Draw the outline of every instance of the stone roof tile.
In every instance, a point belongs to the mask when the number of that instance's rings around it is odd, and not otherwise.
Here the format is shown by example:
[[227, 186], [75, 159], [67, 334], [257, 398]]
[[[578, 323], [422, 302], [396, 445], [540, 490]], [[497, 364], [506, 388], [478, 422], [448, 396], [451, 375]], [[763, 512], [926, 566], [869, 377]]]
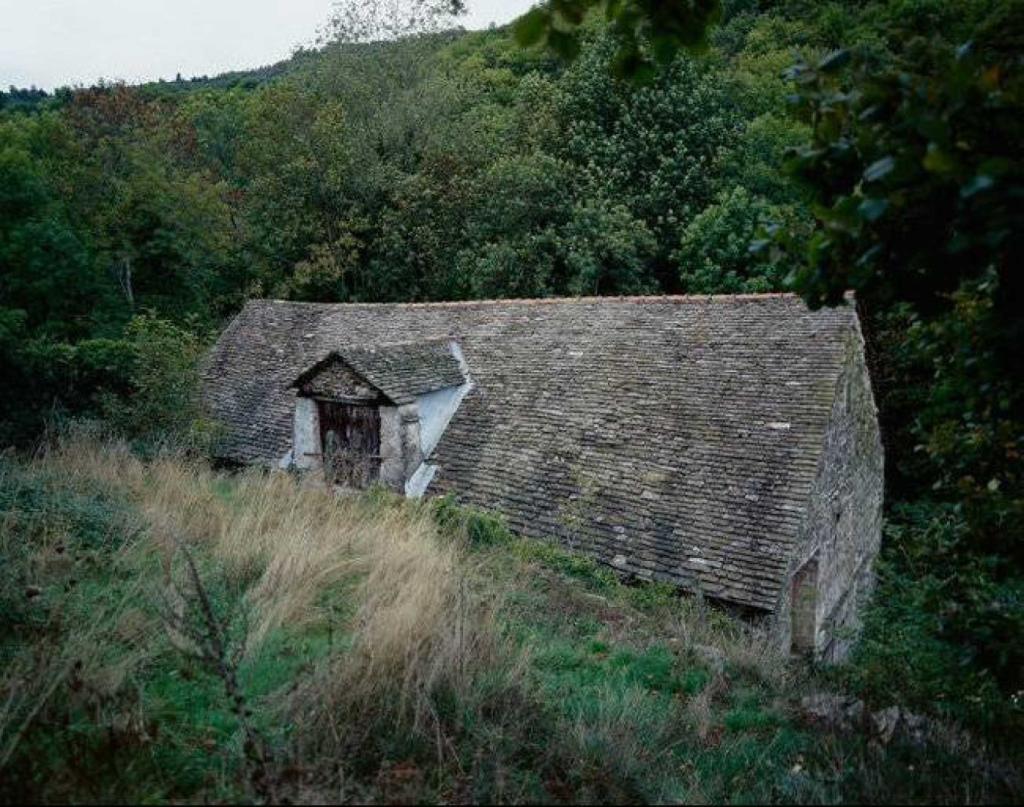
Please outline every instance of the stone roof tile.
[[457, 358], [452, 350], [451, 341], [433, 339], [386, 345], [367, 345], [330, 351], [300, 374], [288, 387], [307, 387], [315, 394], [318, 387], [330, 388], [351, 386], [351, 379], [330, 377], [340, 375], [338, 366], [339, 362], [351, 369], [391, 401], [398, 404], [412, 402], [417, 396], [445, 388], [462, 385], [466, 381]]
[[[598, 298], [410, 304], [310, 304], [273, 301], [251, 301], [226, 330], [205, 365], [205, 400], [226, 429], [223, 456], [242, 462], [275, 462], [289, 450], [293, 402], [287, 383], [332, 349], [346, 354], [375, 345], [458, 341], [474, 384], [430, 458], [440, 467], [428, 492], [451, 493], [464, 503], [500, 511], [519, 534], [558, 540], [625, 571], [707, 593], [747, 607], [774, 609], [797, 538], [821, 452], [836, 385], [856, 320], [852, 306], [812, 311], [790, 294], [701, 297]], [[387, 371], [400, 380], [408, 370], [399, 362]]]

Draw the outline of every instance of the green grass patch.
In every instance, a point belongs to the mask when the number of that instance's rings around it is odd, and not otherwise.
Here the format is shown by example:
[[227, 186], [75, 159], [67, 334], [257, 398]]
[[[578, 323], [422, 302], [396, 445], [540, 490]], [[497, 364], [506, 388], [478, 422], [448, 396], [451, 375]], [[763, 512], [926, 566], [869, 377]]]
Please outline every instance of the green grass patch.
[[586, 556], [564, 550], [552, 543], [526, 539], [521, 539], [511, 544], [511, 551], [514, 557], [522, 561], [538, 563], [583, 585], [589, 590], [604, 593], [618, 592], [620, 584], [614, 573]]

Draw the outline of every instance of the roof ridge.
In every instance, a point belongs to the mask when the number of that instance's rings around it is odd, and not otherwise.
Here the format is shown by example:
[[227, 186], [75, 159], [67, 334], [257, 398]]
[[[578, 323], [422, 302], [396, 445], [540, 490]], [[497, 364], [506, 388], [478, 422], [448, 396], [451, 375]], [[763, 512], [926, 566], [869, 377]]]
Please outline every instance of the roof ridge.
[[[534, 305], [538, 306], [560, 304], [611, 303], [633, 304], [648, 303], [665, 303], [674, 304], [712, 302], [749, 302], [761, 300], [782, 299], [800, 300], [799, 296], [791, 292], [763, 292], [761, 293], [685, 295], [639, 295], [527, 298], [501, 298], [474, 300], [414, 302], [361, 302], [327, 303], [296, 301], [268, 298], [252, 298], [245, 304], [283, 304], [291, 306], [366, 308], [389, 307], [416, 308], [441, 307], [455, 308], [481, 306], [512, 305]], [[853, 292], [847, 292], [843, 299], [853, 300]]]
[[[332, 350], [340, 355], [347, 351], [354, 351], [375, 352], [391, 348], [418, 347], [426, 345], [443, 344], [448, 345], [455, 340], [449, 335], [438, 335], [440, 336], [425, 337], [421, 339], [385, 342], [371, 342], [346, 344]], [[350, 305], [348, 304], [322, 304], [326, 305]], [[275, 300], [270, 302], [288, 302]], [[373, 304], [377, 305], [391, 305], [389, 304]]]

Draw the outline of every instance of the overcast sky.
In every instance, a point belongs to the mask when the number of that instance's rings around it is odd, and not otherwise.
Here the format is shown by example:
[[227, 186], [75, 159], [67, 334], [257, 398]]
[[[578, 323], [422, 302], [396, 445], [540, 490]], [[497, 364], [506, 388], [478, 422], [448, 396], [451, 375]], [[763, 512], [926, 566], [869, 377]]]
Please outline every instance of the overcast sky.
[[[319, 27], [328, 19], [333, 0], [0, 0], [0, 87], [34, 85], [47, 89], [62, 85], [91, 84], [102, 78], [136, 82], [176, 76], [209, 75], [270, 64], [288, 57], [297, 44], [311, 44]], [[536, 0], [468, 0], [469, 14], [460, 23], [468, 28], [484, 28], [493, 22], [503, 24], [527, 10]]]

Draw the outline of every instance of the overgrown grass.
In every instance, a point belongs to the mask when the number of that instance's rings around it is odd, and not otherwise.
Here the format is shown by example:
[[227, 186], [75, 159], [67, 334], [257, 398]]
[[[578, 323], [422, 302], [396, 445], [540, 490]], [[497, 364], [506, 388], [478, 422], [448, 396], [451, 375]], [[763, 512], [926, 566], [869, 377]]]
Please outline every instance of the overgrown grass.
[[[878, 745], [862, 734], [840, 735], [804, 724], [794, 704], [822, 682], [813, 672], [785, 662], [757, 630], [662, 586], [626, 586], [605, 568], [549, 544], [515, 539], [496, 518], [442, 501], [412, 504], [378, 493], [343, 499], [284, 474], [219, 474], [198, 462], [167, 454], [143, 463], [122, 444], [68, 437], [29, 460], [6, 456], [0, 464], [0, 799], [142, 801], [201, 800], [586, 802], [591, 801], [977, 801], [1014, 798], [1014, 770], [976, 764], [983, 747]], [[225, 646], [222, 670], [199, 650], [210, 624], [193, 620], [205, 596]], [[198, 570], [200, 586], [189, 585], [189, 562]]]

